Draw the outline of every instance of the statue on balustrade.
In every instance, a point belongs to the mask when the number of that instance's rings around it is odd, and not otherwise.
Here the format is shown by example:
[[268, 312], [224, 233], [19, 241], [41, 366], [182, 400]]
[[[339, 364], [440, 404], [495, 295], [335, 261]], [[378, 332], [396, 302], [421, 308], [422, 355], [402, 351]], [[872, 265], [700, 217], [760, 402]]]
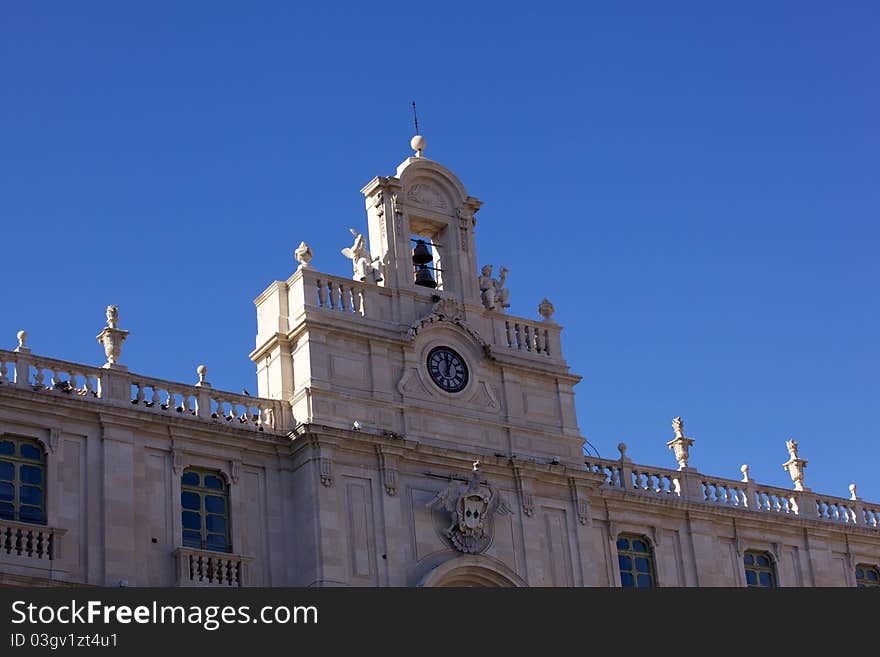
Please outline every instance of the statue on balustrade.
[[366, 241], [363, 235], [351, 227], [350, 231], [355, 238], [352, 247], [346, 247], [340, 251], [347, 258], [352, 259], [353, 271], [353, 279], [357, 281], [379, 283], [382, 279], [380, 257], [372, 258], [366, 246]]
[[500, 275], [498, 279], [492, 278], [493, 265], [486, 265], [482, 267], [482, 274], [478, 279], [481, 296], [481, 301], [485, 308], [492, 310], [502, 310], [509, 307], [509, 290], [504, 287], [505, 282], [508, 271], [506, 267], [502, 266], [500, 270]]

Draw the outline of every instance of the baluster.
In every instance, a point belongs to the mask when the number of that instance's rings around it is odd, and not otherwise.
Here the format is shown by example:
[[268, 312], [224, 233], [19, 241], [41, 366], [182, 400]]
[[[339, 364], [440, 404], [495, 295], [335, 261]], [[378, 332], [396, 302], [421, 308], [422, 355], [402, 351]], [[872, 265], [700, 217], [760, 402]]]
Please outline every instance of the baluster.
[[36, 548], [36, 553], [38, 558], [42, 559], [43, 557], [44, 539], [42, 530], [37, 533]]
[[522, 340], [521, 327], [519, 323], [514, 323], [514, 332], [516, 344], [516, 348], [520, 350], [522, 349]]
[[8, 369], [7, 364], [5, 358], [0, 358], [0, 383], [7, 382], [9, 381], [8, 376]]
[[8, 555], [12, 549], [12, 532], [11, 528], [7, 526], [3, 534], [3, 548]]
[[318, 279], [316, 282], [317, 293], [318, 303], [319, 307], [326, 307], [326, 291], [322, 280]]
[[332, 309], [339, 309], [339, 289], [338, 284], [332, 281], [328, 282], [329, 290], [329, 307]]
[[541, 336], [541, 330], [538, 328], [534, 329], [535, 349], [536, 353], [543, 353], [543, 346], [544, 342]]
[[37, 365], [35, 368], [34, 380], [34, 384], [40, 387], [44, 387], [44, 374], [43, 370], [41, 366]]
[[[133, 384], [136, 388], [135, 403], [139, 405], [144, 405], [144, 385], [137, 382]], [[86, 380], [88, 386], [88, 377]]]
[[531, 328], [529, 325], [523, 325], [523, 331], [525, 346], [527, 351], [532, 351], [532, 347]]
[[505, 331], [508, 349], [513, 347], [513, 343], [511, 331], [511, 326], [509, 321], [505, 321]]
[[48, 537], [47, 553], [48, 559], [53, 560], [54, 558], [54, 549], [55, 537], [54, 532], [49, 532]]
[[189, 575], [189, 579], [192, 581], [195, 577], [195, 571], [194, 556], [191, 554], [188, 555]]

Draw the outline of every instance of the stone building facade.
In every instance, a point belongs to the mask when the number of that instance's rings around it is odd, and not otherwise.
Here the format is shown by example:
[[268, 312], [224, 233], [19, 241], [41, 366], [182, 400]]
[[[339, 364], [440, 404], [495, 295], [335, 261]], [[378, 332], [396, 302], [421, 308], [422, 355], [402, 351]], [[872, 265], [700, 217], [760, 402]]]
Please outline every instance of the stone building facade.
[[675, 417], [669, 441], [678, 469], [639, 465], [630, 460], [622, 443], [618, 460], [585, 457], [575, 412], [574, 386], [580, 379], [566, 365], [551, 302], [542, 300], [536, 320], [509, 315], [505, 268], [479, 267], [473, 238], [480, 201], [469, 195], [454, 173], [423, 155], [423, 138], [393, 176], [377, 176], [364, 187], [368, 234], [351, 229], [353, 244], [341, 251], [353, 263], [351, 279], [322, 274], [311, 264], [312, 250], [303, 242], [295, 253], [300, 266], [287, 281], [273, 281], [256, 299], [258, 331], [251, 357], [257, 369], [258, 397], [212, 389], [204, 367], [193, 385], [133, 374], [121, 362], [126, 332], [113, 305], [100, 336], [108, 362], [98, 368], [33, 354], [22, 331], [15, 350], [0, 350], [0, 584], [134, 586], [847, 586], [877, 584], [880, 561], [880, 504], [820, 494], [804, 486], [804, 461], [795, 442], [788, 443], [793, 490], [763, 486], [744, 473], [737, 481], [702, 474], [690, 465], [683, 421]]

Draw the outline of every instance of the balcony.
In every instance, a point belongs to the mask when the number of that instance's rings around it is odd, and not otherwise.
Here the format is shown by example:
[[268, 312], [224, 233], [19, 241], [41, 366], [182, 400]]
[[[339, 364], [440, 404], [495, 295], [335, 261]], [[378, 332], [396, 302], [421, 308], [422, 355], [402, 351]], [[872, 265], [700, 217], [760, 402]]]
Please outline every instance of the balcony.
[[177, 563], [176, 587], [242, 587], [248, 585], [247, 568], [253, 557], [216, 552], [191, 548], [181, 547], [174, 552]]

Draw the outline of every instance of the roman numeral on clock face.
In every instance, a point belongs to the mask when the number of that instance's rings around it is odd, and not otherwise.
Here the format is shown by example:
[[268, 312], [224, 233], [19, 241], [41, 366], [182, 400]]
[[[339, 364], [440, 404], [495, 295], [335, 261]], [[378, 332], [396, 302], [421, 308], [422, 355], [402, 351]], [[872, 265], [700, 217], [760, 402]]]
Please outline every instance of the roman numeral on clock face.
[[447, 392], [459, 392], [468, 384], [468, 370], [464, 359], [455, 351], [447, 347], [436, 347], [430, 351], [426, 363], [429, 375], [434, 383]]

